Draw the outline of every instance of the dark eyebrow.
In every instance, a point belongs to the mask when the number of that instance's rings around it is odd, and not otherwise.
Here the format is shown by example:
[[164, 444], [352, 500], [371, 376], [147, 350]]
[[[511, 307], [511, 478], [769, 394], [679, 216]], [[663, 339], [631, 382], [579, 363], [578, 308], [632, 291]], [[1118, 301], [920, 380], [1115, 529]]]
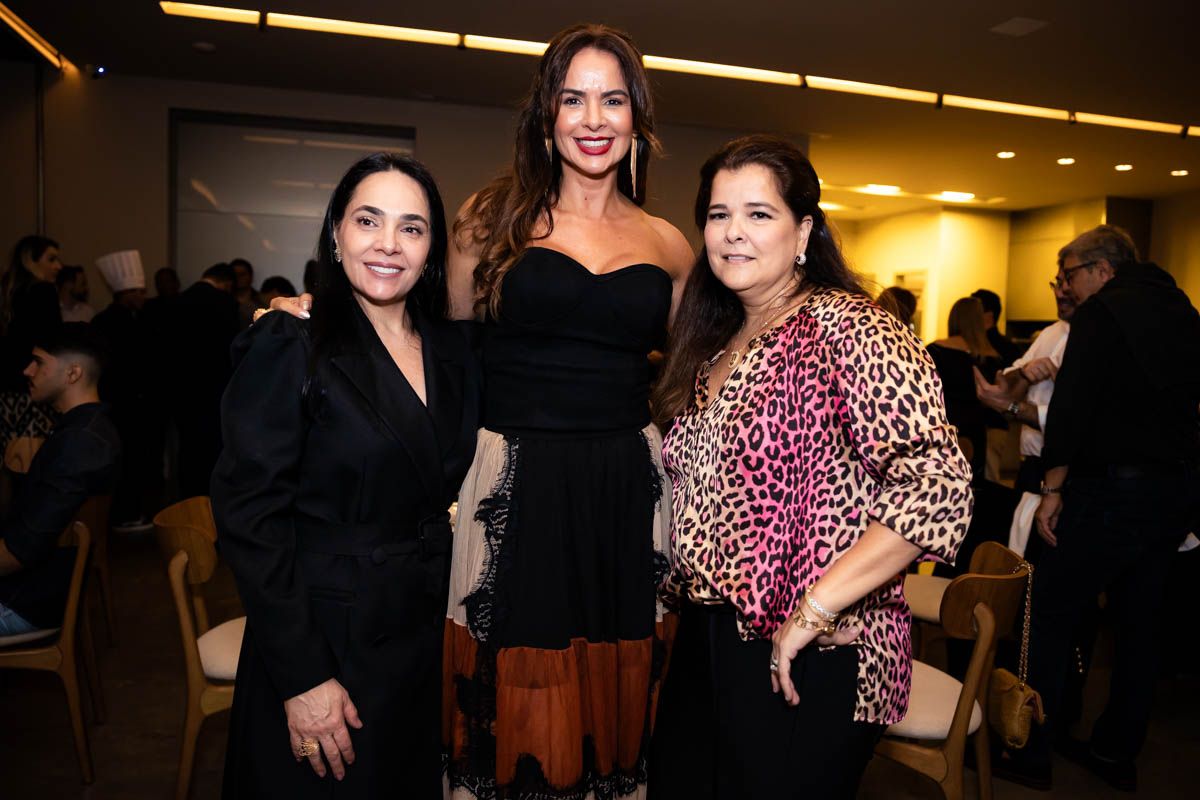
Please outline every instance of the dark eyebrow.
[[[382, 210], [376, 207], [367, 205], [361, 205], [354, 210], [352, 214], [362, 211], [373, 215], [382, 217], [387, 215]], [[428, 225], [428, 222], [422, 215], [413, 213], [399, 215], [401, 219], [407, 221], [418, 221]]]
[[[614, 89], [602, 93], [601, 97], [606, 98], [614, 96], [621, 96], [629, 99], [629, 94], [626, 90], [620, 89]], [[585, 97], [585, 92], [581, 90], [564, 88], [562, 94], [580, 97]]]
[[746, 204], [749, 207], [756, 207], [766, 208], [776, 212], [778, 212], [777, 208], [771, 204], [766, 202], [751, 202]]

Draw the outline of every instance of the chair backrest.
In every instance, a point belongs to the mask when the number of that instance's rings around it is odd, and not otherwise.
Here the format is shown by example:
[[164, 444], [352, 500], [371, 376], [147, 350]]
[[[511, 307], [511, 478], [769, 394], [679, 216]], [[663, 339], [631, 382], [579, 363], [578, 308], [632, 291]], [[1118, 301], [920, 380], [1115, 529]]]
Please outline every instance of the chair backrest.
[[91, 546], [91, 537], [87, 526], [83, 522], [75, 521], [60, 536], [58, 542], [60, 547], [76, 547], [77, 551], [69, 585], [62, 624], [58, 639], [60, 648], [68, 652], [75, 647], [75, 632], [84, 578]]
[[[952, 581], [942, 599], [941, 611], [942, 625], [951, 637], [966, 639], [975, 638], [972, 611], [977, 602], [987, 603], [993, 615], [997, 631], [1005, 632], [1012, 630], [1026, 588], [1029, 567], [1017, 553], [998, 543], [989, 541], [980, 544], [973, 553], [968, 573]], [[955, 583], [963, 580], [964, 584], [955, 589]]]
[[198, 636], [204, 631], [197, 631], [198, 625], [193, 616], [193, 605], [189, 600], [189, 592], [185, 576], [190, 558], [188, 550], [179, 550], [171, 559], [168, 566], [168, 576], [180, 626], [189, 686], [201, 686], [205, 681], [197, 640]]
[[208, 616], [202, 593], [198, 589], [211, 578], [217, 563], [215, 525], [212, 516], [210, 503], [208, 497], [194, 497], [169, 506], [154, 517], [155, 532], [165, 559], [168, 563], [173, 563], [177, 553], [183, 551], [188, 555], [183, 567], [183, 578], [189, 587], [198, 636], [209, 629]]
[[5, 449], [4, 460], [4, 465], [9, 471], [19, 474], [26, 474], [34, 456], [45, 440], [40, 437], [19, 437], [10, 441]]
[[93, 557], [98, 559], [106, 553], [107, 545], [108, 522], [112, 499], [112, 494], [90, 495], [76, 513], [75, 520], [82, 522], [87, 526], [91, 535]]

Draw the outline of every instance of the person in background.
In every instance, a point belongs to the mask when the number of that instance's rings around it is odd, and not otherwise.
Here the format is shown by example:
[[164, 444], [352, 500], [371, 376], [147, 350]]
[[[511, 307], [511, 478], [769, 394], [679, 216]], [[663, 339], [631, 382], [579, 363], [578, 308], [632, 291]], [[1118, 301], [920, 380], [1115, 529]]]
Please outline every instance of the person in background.
[[[1200, 516], [1200, 314], [1168, 273], [1153, 264], [1129, 261], [1129, 235], [1106, 224], [1081, 235], [1059, 251], [1060, 266], [1076, 309], [1047, 417], [1043, 458], [1046, 474], [1036, 518], [1039, 535], [1049, 544], [1033, 578], [1029, 683], [1040, 691], [1050, 720], [1059, 715], [1070, 644], [1081, 613], [1103, 590], [1114, 622], [1114, 661], [1108, 701], [1088, 741], [1058, 740], [1059, 750], [1121, 790], [1136, 790], [1136, 759], [1144, 742], [1154, 698], [1159, 648], [1152, 639], [1171, 559]], [[1049, 784], [1053, 731], [1035, 727], [1035, 735], [1021, 755], [1021, 762]]]
[[145, 327], [141, 314], [146, 298], [144, 270], [138, 250], [128, 250], [102, 256], [96, 260], [96, 266], [112, 291], [112, 303], [96, 315], [92, 323], [110, 347], [110, 358], [99, 387], [101, 398], [111, 406], [111, 415], [124, 445], [121, 475], [113, 500], [112, 517], [115, 529], [132, 531], [148, 529], [148, 519], [152, 512], [145, 494], [157, 484], [155, 475], [162, 470], [148, 439], [150, 428], [149, 422], [154, 416], [149, 385], [157, 376], [147, 368], [154, 340]]
[[1001, 300], [998, 294], [986, 289], [978, 289], [970, 295], [979, 300], [982, 305], [985, 328], [988, 341], [999, 356], [1001, 366], [1007, 368], [1022, 354], [1022, 348], [1005, 335], [1000, 332], [998, 324], [1002, 309]]
[[24, 371], [29, 363], [34, 342], [51, 334], [62, 322], [60, 305], [54, 281], [61, 266], [57, 241], [32, 234], [21, 239], [15, 245], [6, 271], [0, 279], [0, 452], [12, 439], [23, 436], [44, 437], [49, 433], [56, 413], [52, 407], [31, 401]]
[[60, 626], [75, 556], [73, 552], [56, 547], [59, 537], [88, 496], [111, 492], [117, 476], [121, 450], [119, 437], [107, 414], [107, 406], [99, 402], [98, 385], [104, 363], [104, 346], [87, 323], [73, 322], [62, 325], [38, 339], [24, 374], [34, 401], [52, 406], [59, 415], [52, 431], [34, 457], [8, 516], [0, 526], [0, 637]]
[[893, 286], [882, 290], [876, 300], [877, 304], [898, 318], [907, 329], [913, 332], [913, 317], [916, 313], [917, 303], [917, 297], [910, 291], [900, 286]]
[[154, 274], [155, 296], [145, 301], [139, 316], [146, 340], [146, 352], [152, 378], [145, 383], [148, 402], [147, 414], [143, 421], [143, 434], [145, 441], [147, 464], [155, 464], [153, 470], [147, 472], [148, 483], [145, 488], [144, 497], [151, 511], [156, 507], [162, 507], [177, 499], [167, 487], [174, 484], [177, 473], [177, 451], [174, 434], [171, 430], [171, 408], [174, 401], [171, 372], [173, 362], [178, 356], [178, 351], [171, 339], [174, 331], [174, 316], [180, 293], [180, 281], [176, 271], [169, 267], [161, 267]]
[[86, 274], [82, 266], [62, 266], [55, 278], [55, 284], [58, 292], [62, 322], [90, 322], [95, 315], [95, 310], [87, 303], [89, 288]]
[[162, 267], [156, 271], [154, 277], [156, 297], [165, 298], [177, 296], [181, 290], [181, 284], [177, 273], [175, 269], [168, 267]]
[[239, 319], [243, 328], [248, 326], [253, 322], [254, 312], [264, 304], [253, 284], [254, 273], [253, 268], [249, 261], [243, 258], [236, 258], [229, 262], [235, 273], [236, 279], [235, 288], [233, 294], [239, 305]]
[[852, 798], [883, 729], [906, 716], [911, 678], [910, 618], [899, 574], [922, 553], [952, 562], [971, 515], [969, 472], [945, 413], [933, 364], [901, 322], [871, 302], [847, 267], [819, 206], [821, 184], [809, 161], [795, 146], [775, 137], [751, 136], [727, 144], [703, 165], [694, 214], [705, 240], [672, 328], [667, 368], [656, 390], [654, 408], [665, 430], [664, 461], [673, 483], [672, 556], [661, 591], [681, 607], [679, 628], [663, 685], [649, 761], [650, 797], [724, 800], [728, 798]]
[[233, 295], [237, 276], [230, 264], [220, 263], [207, 269], [200, 280], [179, 295], [171, 324], [170, 340], [173, 347], [170, 357], [172, 406], [179, 435], [179, 483], [183, 498], [208, 494], [210, 477], [221, 448], [220, 400], [232, 370], [230, 345], [242, 327], [239, 316], [239, 305]]
[[294, 285], [284, 277], [280, 276], [273, 276], [264, 280], [259, 291], [259, 297], [263, 305], [269, 306], [272, 300], [278, 297], [292, 297], [296, 295], [296, 291]]
[[972, 451], [970, 460], [975, 482], [984, 480], [987, 449], [987, 423], [988, 411], [975, 394], [975, 371], [977, 367], [988, 381], [992, 380], [1000, 366], [1000, 358], [987, 337], [982, 304], [976, 297], [965, 297], [956, 301], [951, 308], [948, 323], [948, 336], [926, 346], [941, 379], [945, 400], [945, 408], [951, 424], [958, 428], [960, 436], [970, 441]]

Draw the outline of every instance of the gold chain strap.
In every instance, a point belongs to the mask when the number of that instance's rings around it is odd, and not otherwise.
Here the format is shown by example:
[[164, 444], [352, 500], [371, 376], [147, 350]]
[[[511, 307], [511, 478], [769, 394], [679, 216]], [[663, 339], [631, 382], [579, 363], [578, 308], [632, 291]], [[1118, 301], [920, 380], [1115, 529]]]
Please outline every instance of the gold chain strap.
[[1027, 569], [1026, 601], [1025, 605], [1021, 647], [1020, 653], [1018, 682], [1021, 689], [1025, 688], [1027, 676], [1031, 620], [1031, 603], [1033, 566], [1022, 559], [1014, 568], [1013, 574], [1017, 573], [1023, 568]]

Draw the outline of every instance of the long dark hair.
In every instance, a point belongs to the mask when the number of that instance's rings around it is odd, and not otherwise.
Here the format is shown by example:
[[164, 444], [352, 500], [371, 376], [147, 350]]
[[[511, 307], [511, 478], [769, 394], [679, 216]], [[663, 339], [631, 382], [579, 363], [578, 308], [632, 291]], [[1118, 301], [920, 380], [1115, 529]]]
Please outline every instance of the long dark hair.
[[627, 156], [617, 174], [618, 189], [640, 206], [644, 201], [649, 155], [662, 151], [655, 130], [652, 92], [640, 52], [629, 35], [604, 25], [579, 24], [557, 33], [540, 59], [529, 93], [520, 107], [512, 168], [482, 189], [454, 223], [454, 233], [458, 241], [481, 247], [481, 260], [475, 271], [478, 303], [486, 303], [491, 313], [498, 312], [502, 279], [522, 253], [542, 219], [553, 229], [552, 211], [558, 201], [562, 170], [561, 161], [553, 147], [548, 153], [545, 139], [552, 135], [560, 103], [560, 95], [573, 57], [589, 47], [612, 54], [618, 61], [631, 98], [637, 165], [636, 192]]
[[[722, 170], [734, 171], [753, 164], [765, 167], [773, 174], [777, 189], [797, 222], [808, 215], [814, 222], [807, 243], [805, 264], [793, 297], [810, 288], [831, 287], [866, 295], [858, 277], [847, 265], [820, 206], [820, 182], [810, 162], [795, 146], [775, 136], [755, 135], [732, 140], [711, 156], [700, 170], [700, 184], [694, 209], [696, 226], [704, 231], [715, 177]], [[654, 394], [653, 404], [657, 421], [663, 425], [692, 405], [694, 398], [694, 385], [699, 366], [729, 341], [744, 321], [744, 308], [737, 295], [718, 280], [710, 267], [706, 251], [702, 248], [684, 291], [671, 332], [666, 365]]]
[[27, 235], [19, 240], [13, 248], [8, 269], [0, 280], [0, 335], [5, 332], [14, 315], [14, 296], [20, 290], [41, 279], [32, 272], [32, 265], [41, 259], [46, 250], [52, 247], [58, 248], [58, 243], [50, 238], [38, 235]]
[[415, 180], [424, 191], [430, 210], [431, 245], [421, 274], [406, 300], [406, 308], [417, 310], [432, 318], [445, 318], [447, 310], [445, 267], [448, 242], [444, 207], [436, 182], [425, 166], [410, 156], [381, 152], [366, 156], [351, 166], [333, 191], [328, 204], [317, 245], [314, 272], [315, 281], [312, 319], [314, 342], [320, 352], [352, 339], [355, 328], [351, 323], [356, 304], [352, 287], [343, 267], [334, 257], [336, 232], [344, 217], [355, 190], [366, 177], [380, 172], [397, 171]]

